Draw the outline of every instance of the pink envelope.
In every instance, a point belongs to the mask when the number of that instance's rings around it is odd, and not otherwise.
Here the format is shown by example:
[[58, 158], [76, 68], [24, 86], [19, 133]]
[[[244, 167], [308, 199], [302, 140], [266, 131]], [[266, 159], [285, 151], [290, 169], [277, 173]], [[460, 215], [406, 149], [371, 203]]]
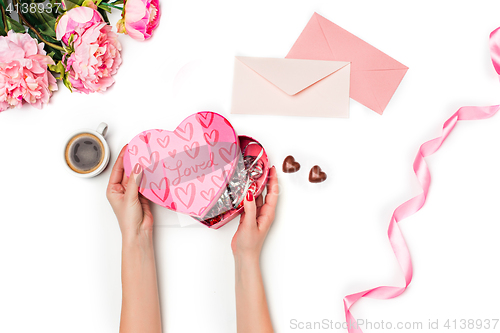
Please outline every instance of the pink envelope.
[[382, 114], [405, 74], [409, 68], [379, 50], [325, 18], [315, 12], [312, 17], [286, 57], [292, 59], [305, 59], [347, 61], [351, 63], [350, 97], [378, 113]]

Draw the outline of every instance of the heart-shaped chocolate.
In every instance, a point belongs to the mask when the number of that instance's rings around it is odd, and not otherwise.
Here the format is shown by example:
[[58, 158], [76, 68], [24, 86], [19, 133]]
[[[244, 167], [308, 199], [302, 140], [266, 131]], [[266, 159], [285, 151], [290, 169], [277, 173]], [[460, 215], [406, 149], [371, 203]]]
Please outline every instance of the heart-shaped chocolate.
[[286, 157], [283, 163], [283, 167], [282, 168], [284, 173], [292, 173], [297, 172], [300, 168], [300, 164], [297, 162], [295, 160], [293, 156], [290, 155]]
[[320, 167], [317, 165], [316, 165], [312, 167], [309, 174], [309, 181], [312, 183], [319, 183], [324, 181], [328, 178], [327, 177], [326, 173], [322, 171]]
[[230, 123], [221, 115], [211, 112], [201, 112], [188, 117], [173, 131], [157, 129], [142, 132], [132, 139], [124, 156], [124, 167], [126, 175], [129, 176], [134, 166], [138, 163], [143, 166], [144, 174], [139, 190], [146, 198], [164, 207], [202, 219], [215, 203], [225, 189], [229, 179], [233, 174], [241, 154], [238, 137]]

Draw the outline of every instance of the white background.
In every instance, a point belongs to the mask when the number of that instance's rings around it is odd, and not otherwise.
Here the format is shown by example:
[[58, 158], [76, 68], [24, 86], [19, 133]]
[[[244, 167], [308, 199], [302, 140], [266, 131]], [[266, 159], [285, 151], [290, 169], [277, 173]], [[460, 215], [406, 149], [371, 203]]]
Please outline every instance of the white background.
[[[403, 286], [404, 280], [387, 239], [387, 228], [393, 209], [421, 191], [411, 168], [420, 144], [441, 134], [442, 123], [461, 106], [500, 104], [500, 84], [489, 57], [488, 36], [500, 23], [499, 1], [344, 1], [186, 0], [161, 2], [162, 22], [150, 41], [141, 43], [121, 35], [123, 63], [113, 87], [104, 94], [85, 95], [71, 94], [62, 84], [43, 111], [28, 106], [0, 113], [0, 332], [114, 332], [118, 331], [121, 300], [120, 264], [121, 240], [119, 227], [104, 194], [111, 168], [94, 179], [78, 179], [63, 170], [62, 146], [69, 132], [81, 128], [96, 128], [101, 121], [109, 123], [108, 141], [112, 150], [111, 165], [122, 146], [140, 131], [152, 128], [173, 129], [186, 116], [206, 109], [226, 115], [238, 132], [260, 139], [278, 170], [281, 192], [276, 219], [262, 252], [262, 269], [273, 322], [276, 332], [299, 332], [290, 328], [290, 321], [344, 321], [343, 296], [380, 285]], [[414, 281], [403, 295], [392, 300], [363, 299], [352, 309], [355, 317], [375, 322], [424, 322], [438, 319], [442, 332], [445, 320], [500, 318], [498, 253], [500, 249], [500, 114], [486, 121], [460, 122], [438, 153], [427, 159], [433, 178], [428, 201], [421, 211], [400, 223], [414, 261]], [[411, 68], [382, 116], [351, 100], [351, 119], [230, 115], [233, 56], [285, 57], [311, 16], [316, 11]], [[164, 331], [170, 333], [198, 332], [235, 333], [234, 268], [230, 242], [239, 221], [235, 220], [217, 231], [198, 225], [179, 227], [190, 220], [155, 205], [155, 245]], [[325, 184], [311, 184], [307, 181], [309, 168], [318, 163], [329, 176]], [[303, 166], [297, 174], [282, 174], [282, 160], [291, 153]]]

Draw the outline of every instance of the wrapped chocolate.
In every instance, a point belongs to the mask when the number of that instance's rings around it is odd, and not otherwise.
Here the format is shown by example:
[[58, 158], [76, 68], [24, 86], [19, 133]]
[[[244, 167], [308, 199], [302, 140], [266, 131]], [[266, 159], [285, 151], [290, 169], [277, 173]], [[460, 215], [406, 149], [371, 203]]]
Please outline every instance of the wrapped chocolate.
[[211, 228], [218, 228], [242, 212], [242, 200], [250, 189], [256, 197], [261, 193], [267, 180], [269, 169], [267, 156], [263, 147], [254, 139], [244, 136], [238, 136], [230, 123], [219, 114], [211, 112], [201, 112], [186, 118], [173, 132], [157, 129], [142, 132], [131, 140], [124, 158], [125, 172], [128, 176], [136, 164], [141, 165], [144, 171], [139, 190], [146, 198], [166, 208], [189, 215]]

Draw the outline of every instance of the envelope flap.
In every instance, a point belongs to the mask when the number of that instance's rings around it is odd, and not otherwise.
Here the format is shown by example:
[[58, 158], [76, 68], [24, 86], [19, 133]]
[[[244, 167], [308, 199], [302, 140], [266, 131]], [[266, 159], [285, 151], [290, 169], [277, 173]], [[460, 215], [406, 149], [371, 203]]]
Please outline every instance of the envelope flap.
[[339, 61], [308, 60], [298, 59], [265, 58], [251, 57], [235, 57], [240, 61], [261, 76], [284, 92], [289, 95], [294, 95], [326, 77], [349, 65], [349, 62]]
[[311, 21], [316, 20], [316, 24], [319, 24], [321, 30], [329, 46], [332, 53], [332, 60], [337, 60], [350, 61], [352, 64], [352, 70], [382, 70], [407, 69], [409, 68], [368, 43], [315, 12]]

